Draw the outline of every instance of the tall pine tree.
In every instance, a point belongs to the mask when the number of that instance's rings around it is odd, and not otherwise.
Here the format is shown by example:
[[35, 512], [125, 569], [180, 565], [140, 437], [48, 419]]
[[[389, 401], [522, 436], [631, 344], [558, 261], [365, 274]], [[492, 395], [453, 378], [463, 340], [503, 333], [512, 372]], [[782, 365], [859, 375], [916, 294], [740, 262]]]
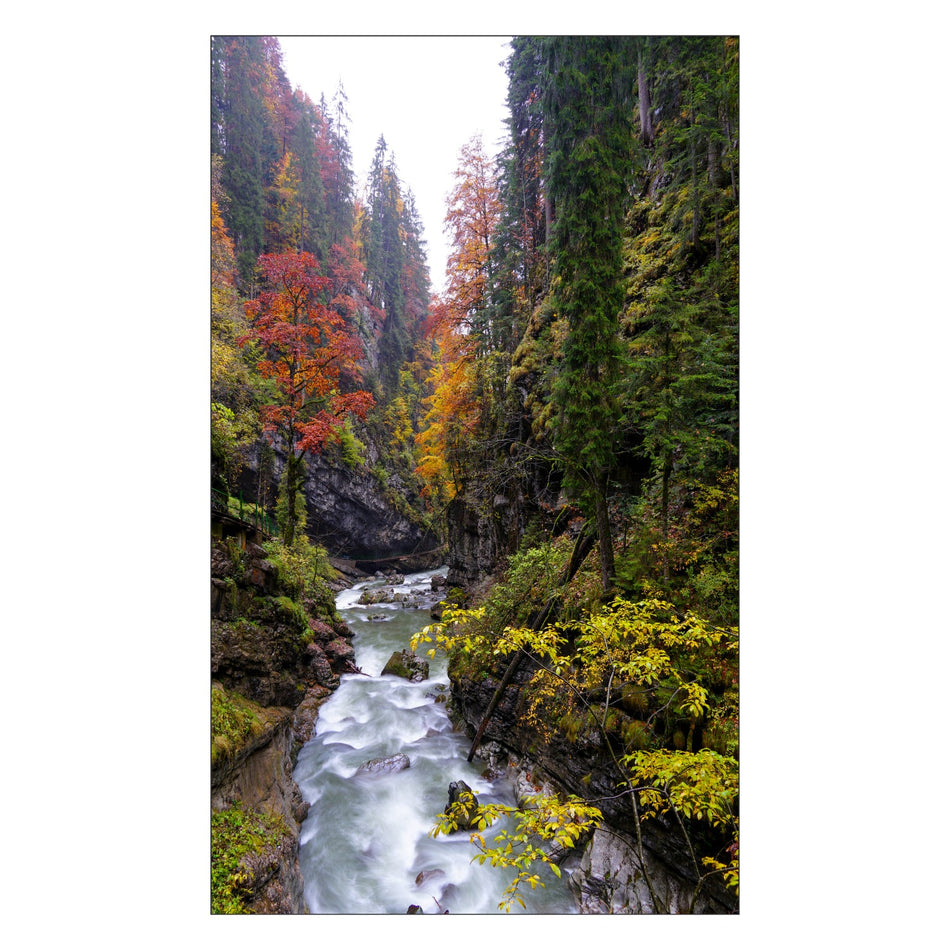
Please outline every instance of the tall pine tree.
[[553, 238], [555, 304], [566, 319], [568, 330], [554, 391], [558, 412], [553, 439], [565, 465], [565, 488], [596, 522], [600, 553], [602, 582], [606, 592], [612, 587], [614, 571], [612, 535], [608, 506], [608, 487], [615, 454], [619, 410], [616, 399], [621, 353], [618, 334], [618, 316], [624, 300], [622, 240], [631, 152], [632, 77], [629, 64], [636, 61], [629, 37], [560, 37], [544, 40], [546, 75], [545, 127], [550, 129], [548, 162], [550, 189], [556, 211]]

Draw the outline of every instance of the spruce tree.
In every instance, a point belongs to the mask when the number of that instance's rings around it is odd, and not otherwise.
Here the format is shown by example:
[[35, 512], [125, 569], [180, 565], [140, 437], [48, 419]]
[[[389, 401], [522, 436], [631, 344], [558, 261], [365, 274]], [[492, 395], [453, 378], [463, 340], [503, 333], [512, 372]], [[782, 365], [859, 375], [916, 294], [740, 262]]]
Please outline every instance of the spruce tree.
[[555, 304], [567, 321], [568, 331], [553, 393], [558, 409], [553, 441], [564, 461], [566, 490], [596, 522], [600, 550], [602, 582], [606, 592], [612, 587], [614, 571], [612, 537], [608, 507], [608, 486], [616, 449], [615, 434], [620, 413], [616, 401], [621, 352], [618, 335], [618, 315], [624, 300], [622, 241], [628, 177], [631, 161], [631, 64], [636, 62], [628, 37], [559, 37], [545, 40], [546, 68], [545, 128], [549, 130], [548, 176], [555, 209], [553, 240]]

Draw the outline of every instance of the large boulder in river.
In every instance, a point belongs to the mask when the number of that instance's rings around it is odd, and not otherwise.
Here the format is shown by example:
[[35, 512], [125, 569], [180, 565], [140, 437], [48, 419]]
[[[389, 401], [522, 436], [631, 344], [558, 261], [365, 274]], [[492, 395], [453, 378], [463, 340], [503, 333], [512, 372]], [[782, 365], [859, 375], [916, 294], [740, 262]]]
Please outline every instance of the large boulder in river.
[[410, 761], [408, 756], [402, 752], [392, 756], [371, 760], [361, 765], [357, 770], [357, 774], [393, 774], [404, 770], [410, 768]]
[[371, 605], [379, 603], [391, 603], [396, 602], [396, 595], [394, 591], [391, 587], [384, 587], [376, 589], [363, 589], [357, 602], [362, 605]]
[[408, 650], [394, 652], [383, 668], [381, 675], [395, 675], [409, 680], [413, 682], [421, 682], [429, 677], [429, 663]]

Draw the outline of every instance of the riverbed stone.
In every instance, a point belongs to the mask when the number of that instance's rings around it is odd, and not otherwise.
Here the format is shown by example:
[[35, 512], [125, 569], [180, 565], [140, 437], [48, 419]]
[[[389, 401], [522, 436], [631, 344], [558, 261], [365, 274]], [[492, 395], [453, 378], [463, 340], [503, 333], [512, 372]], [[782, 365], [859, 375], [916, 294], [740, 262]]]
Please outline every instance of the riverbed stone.
[[390, 603], [395, 602], [395, 593], [392, 588], [383, 587], [376, 589], [366, 589], [361, 592], [358, 603], [364, 605], [371, 605], [379, 603]]
[[444, 870], [437, 868], [431, 868], [419, 872], [415, 879], [415, 883], [417, 887], [421, 887], [432, 882], [446, 877]]
[[411, 764], [408, 756], [402, 752], [392, 756], [374, 759], [362, 764], [357, 770], [357, 774], [394, 774], [409, 768]]
[[413, 682], [421, 682], [429, 677], [429, 663], [408, 650], [394, 652], [382, 670], [381, 675], [395, 675], [409, 680]]

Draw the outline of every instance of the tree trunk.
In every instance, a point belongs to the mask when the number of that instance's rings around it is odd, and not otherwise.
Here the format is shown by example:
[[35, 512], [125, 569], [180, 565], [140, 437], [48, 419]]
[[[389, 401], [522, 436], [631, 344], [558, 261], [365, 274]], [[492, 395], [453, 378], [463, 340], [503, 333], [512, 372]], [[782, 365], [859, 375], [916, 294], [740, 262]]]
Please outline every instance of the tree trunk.
[[714, 189], [718, 189], [719, 185], [720, 172], [719, 151], [718, 144], [710, 135], [707, 151], [708, 178], [710, 186]]
[[606, 491], [606, 477], [603, 477], [595, 489], [596, 522], [600, 556], [602, 583], [605, 597], [609, 595], [613, 587], [613, 581], [615, 570], [612, 537]]
[[641, 139], [644, 145], [651, 146], [653, 142], [654, 134], [652, 125], [650, 97], [649, 93], [646, 64], [642, 47], [638, 47], [637, 84], [641, 133]]
[[300, 461], [291, 449], [287, 458], [286, 483], [286, 523], [284, 527], [284, 536], [285, 544], [289, 546], [294, 542], [297, 525], [297, 491], [299, 479], [299, 471]]
[[695, 114], [691, 118], [691, 175], [692, 197], [692, 221], [691, 238], [693, 246], [698, 249], [699, 245], [700, 221], [700, 210], [698, 176], [698, 162], [696, 138]]
[[662, 532], [664, 544], [663, 549], [663, 563], [664, 581], [669, 582], [669, 554], [668, 550], [669, 530], [669, 492], [672, 464], [669, 450], [666, 450], [662, 475]]

